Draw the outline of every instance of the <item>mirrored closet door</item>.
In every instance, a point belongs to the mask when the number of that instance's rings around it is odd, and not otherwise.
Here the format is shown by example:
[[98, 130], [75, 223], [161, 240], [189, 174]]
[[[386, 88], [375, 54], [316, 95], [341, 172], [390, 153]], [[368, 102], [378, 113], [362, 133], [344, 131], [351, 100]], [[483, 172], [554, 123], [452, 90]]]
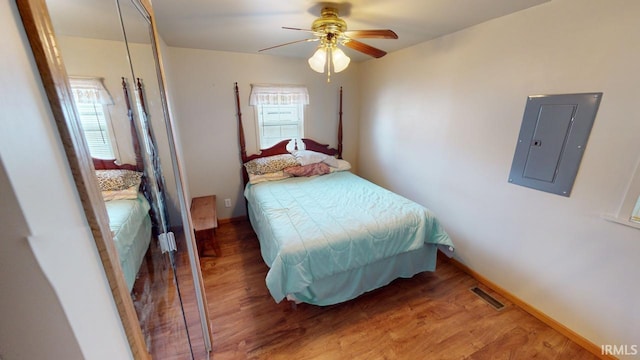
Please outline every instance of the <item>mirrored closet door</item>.
[[[166, 253], [173, 270], [172, 274], [177, 285], [174, 300], [179, 301], [189, 338], [197, 358], [202, 357], [202, 347], [210, 348], [209, 337], [202, 334], [208, 327], [208, 322], [202, 322], [197, 300], [202, 297], [197, 283], [192, 279], [199, 279], [199, 265], [193, 260], [197, 255], [191, 239], [185, 235], [191, 234], [183, 224], [188, 222], [188, 211], [182, 195], [177, 162], [165, 95], [163, 91], [163, 78], [157, 65], [156, 51], [150, 14], [142, 4], [129, 0], [118, 0], [127, 51], [135, 81], [135, 111], [138, 115], [143, 152], [148, 159], [149, 173], [153, 173], [158, 187], [158, 214], [166, 228], [160, 230], [160, 248], [167, 247]], [[162, 339], [160, 344], [167, 344], [167, 339], [173, 332], [161, 331], [157, 338]], [[175, 319], [168, 318], [166, 323], [177, 327], [179, 311], [173, 311]], [[202, 318], [207, 319], [206, 312]]]
[[[46, 89], [51, 71], [57, 99], [48, 94], [64, 142], [65, 132], [70, 135], [69, 144], [65, 144], [73, 173], [77, 165], [76, 182], [105, 267], [135, 358], [204, 358], [211, 349], [210, 329], [198, 260], [175, 145], [164, 89], [164, 77], [159, 65], [157, 44], [150, 5], [146, 0], [46, 0], [54, 35], [47, 32], [46, 19], [40, 19], [39, 39], [25, 26], [31, 42], [39, 41], [45, 48], [43, 57], [48, 58], [48, 69], [38, 66]], [[39, 5], [44, 5], [38, 0], [16, 1], [24, 18]], [[66, 78], [70, 88], [66, 90], [57, 77]], [[134, 212], [141, 213], [140, 220], [133, 221]], [[68, 110], [70, 101], [76, 110], [75, 114]], [[55, 110], [58, 105], [64, 110], [60, 114]], [[96, 184], [87, 184], [88, 179]], [[39, 56], [34, 48], [37, 61]]]

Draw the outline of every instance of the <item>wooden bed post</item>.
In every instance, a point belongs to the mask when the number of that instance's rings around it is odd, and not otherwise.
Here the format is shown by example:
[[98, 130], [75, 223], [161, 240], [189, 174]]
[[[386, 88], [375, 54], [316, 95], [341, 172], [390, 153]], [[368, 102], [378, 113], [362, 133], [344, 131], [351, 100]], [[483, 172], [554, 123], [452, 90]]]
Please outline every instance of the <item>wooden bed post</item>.
[[[234, 85], [235, 91], [235, 96], [237, 112], [238, 130], [239, 143], [240, 149], [241, 161], [243, 165], [247, 160], [245, 139], [242, 121], [241, 105], [240, 104], [238, 83], [236, 81]], [[243, 168], [242, 174], [243, 172], [243, 178], [244, 184], [248, 184], [248, 175]]]
[[145, 115], [149, 115], [148, 114], [145, 103], [144, 96], [143, 87], [142, 82], [140, 78], [137, 78], [136, 85], [138, 92], [138, 96], [140, 101], [140, 105]]
[[342, 146], [343, 138], [342, 130], [343, 124], [342, 125], [343, 107], [343, 93], [342, 86], [340, 87], [339, 98], [339, 114], [338, 135], [338, 142], [337, 146], [338, 150], [338, 159], [342, 159], [342, 155], [343, 145]]
[[238, 84], [239, 83], [235, 82], [235, 96], [237, 109], [238, 129], [239, 138], [240, 152], [241, 157], [243, 164], [245, 161], [247, 156], [246, 153], [246, 147], [244, 134], [242, 120], [241, 105], [240, 107], [239, 92]]
[[127, 108], [128, 113], [127, 113], [130, 123], [131, 132], [133, 145], [134, 149], [135, 157], [137, 171], [144, 172], [144, 166], [143, 161], [141, 156], [141, 152], [138, 134], [134, 123], [133, 116], [129, 94], [127, 83], [124, 77], [122, 77], [122, 86], [124, 94], [124, 98]]

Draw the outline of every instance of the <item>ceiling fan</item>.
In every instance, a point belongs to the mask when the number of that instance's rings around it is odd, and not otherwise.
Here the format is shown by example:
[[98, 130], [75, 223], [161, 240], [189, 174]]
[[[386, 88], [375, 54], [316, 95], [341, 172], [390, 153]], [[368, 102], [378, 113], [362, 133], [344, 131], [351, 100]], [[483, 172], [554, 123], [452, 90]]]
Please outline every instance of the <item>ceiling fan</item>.
[[297, 43], [304, 42], [314, 42], [319, 41], [320, 43], [315, 53], [308, 61], [311, 68], [315, 71], [322, 73], [327, 69], [328, 75], [328, 81], [330, 81], [331, 64], [335, 73], [345, 70], [351, 60], [337, 45], [341, 45], [368, 55], [377, 58], [383, 57], [386, 52], [354, 39], [368, 38], [387, 39], [397, 39], [398, 37], [394, 31], [388, 29], [366, 30], [347, 30], [347, 25], [345, 21], [338, 16], [338, 9], [331, 7], [324, 7], [321, 11], [321, 16], [312, 23], [311, 29], [304, 29], [288, 27], [283, 27], [283, 29], [309, 32], [313, 34], [313, 38], [302, 39], [262, 49], [259, 52]]

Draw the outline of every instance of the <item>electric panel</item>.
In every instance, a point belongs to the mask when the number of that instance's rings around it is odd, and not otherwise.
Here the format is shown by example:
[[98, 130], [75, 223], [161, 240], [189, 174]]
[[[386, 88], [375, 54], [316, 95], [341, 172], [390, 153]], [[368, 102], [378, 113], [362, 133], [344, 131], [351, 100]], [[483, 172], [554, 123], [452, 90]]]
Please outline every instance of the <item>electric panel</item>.
[[538, 95], [528, 97], [509, 177], [509, 182], [535, 189], [569, 197], [603, 93], [584, 93], [582, 94]]

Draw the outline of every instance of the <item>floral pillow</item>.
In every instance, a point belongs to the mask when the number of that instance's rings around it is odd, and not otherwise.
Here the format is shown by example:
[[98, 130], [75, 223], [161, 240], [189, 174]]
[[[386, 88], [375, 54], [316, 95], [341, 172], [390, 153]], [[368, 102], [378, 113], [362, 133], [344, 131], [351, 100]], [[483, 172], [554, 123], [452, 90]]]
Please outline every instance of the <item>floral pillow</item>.
[[260, 175], [277, 172], [289, 167], [296, 166], [300, 165], [294, 156], [290, 154], [283, 154], [260, 158], [249, 161], [244, 164], [248, 174]]
[[137, 188], [141, 182], [142, 173], [130, 170], [96, 170], [96, 175], [101, 191], [112, 191], [125, 190], [134, 186]]
[[287, 168], [283, 171], [286, 173], [297, 177], [301, 177], [319, 175], [327, 174], [331, 172], [331, 170], [329, 166], [323, 162], [318, 162], [320, 163], [315, 163], [311, 164], [298, 166]]

